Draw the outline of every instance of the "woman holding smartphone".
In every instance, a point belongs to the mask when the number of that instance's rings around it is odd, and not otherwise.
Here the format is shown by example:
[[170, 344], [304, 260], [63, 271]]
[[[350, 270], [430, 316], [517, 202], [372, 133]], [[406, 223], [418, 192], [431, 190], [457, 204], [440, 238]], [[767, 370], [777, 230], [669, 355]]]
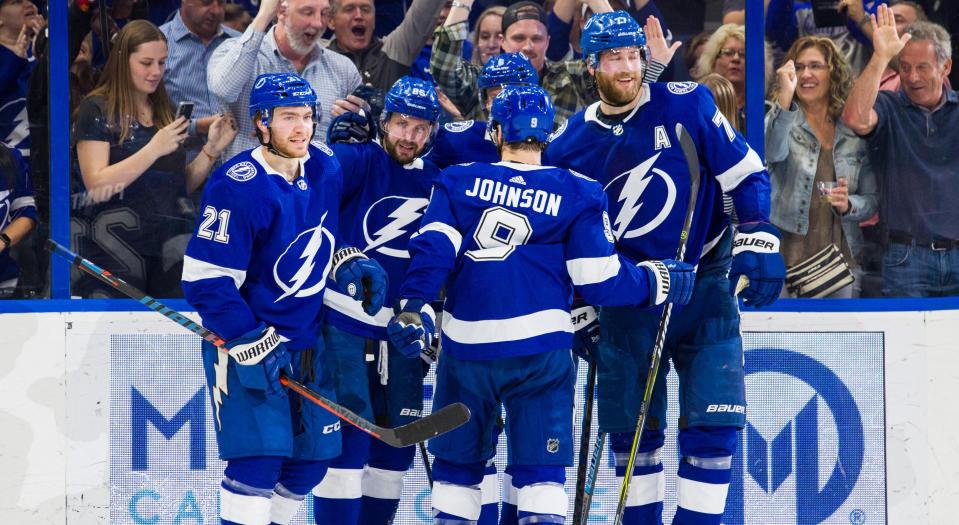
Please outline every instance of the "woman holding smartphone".
[[765, 120], [766, 156], [769, 167], [772, 193], [771, 221], [782, 233], [781, 253], [788, 269], [816, 254], [831, 243], [836, 245], [857, 278], [855, 282], [835, 292], [831, 297], [858, 297], [860, 279], [855, 260], [864, 243], [858, 223], [872, 216], [877, 208], [878, 185], [876, 177], [869, 163], [867, 143], [841, 122], [840, 115], [852, 84], [848, 62], [830, 39], [810, 36], [795, 41], [787, 52], [784, 65], [779, 69], [771, 94], [773, 105]]
[[[80, 186], [74, 194], [72, 230], [74, 249], [151, 295], [159, 297], [182, 297], [179, 282], [185, 244], [195, 226], [196, 216], [188, 194], [201, 186], [211, 172], [216, 159], [236, 135], [236, 126], [231, 117], [221, 116], [211, 125], [207, 143], [200, 154], [188, 165], [182, 142], [187, 136], [189, 118], [176, 118], [163, 84], [167, 47], [165, 36], [150, 21], [138, 20], [125, 25], [118, 35], [98, 85], [84, 100], [76, 111], [73, 132]], [[96, 280], [78, 280], [72, 293], [88, 297], [110, 297], [114, 294], [96, 286]]]

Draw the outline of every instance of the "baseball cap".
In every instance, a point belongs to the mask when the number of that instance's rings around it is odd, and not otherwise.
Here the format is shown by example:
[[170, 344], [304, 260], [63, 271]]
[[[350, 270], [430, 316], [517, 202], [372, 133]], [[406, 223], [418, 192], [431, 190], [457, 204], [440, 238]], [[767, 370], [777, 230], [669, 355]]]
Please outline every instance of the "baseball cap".
[[543, 25], [548, 27], [548, 19], [547, 14], [541, 4], [530, 0], [525, 0], [509, 5], [502, 18], [501, 29], [504, 34], [509, 26], [518, 21], [528, 19], [539, 20]]

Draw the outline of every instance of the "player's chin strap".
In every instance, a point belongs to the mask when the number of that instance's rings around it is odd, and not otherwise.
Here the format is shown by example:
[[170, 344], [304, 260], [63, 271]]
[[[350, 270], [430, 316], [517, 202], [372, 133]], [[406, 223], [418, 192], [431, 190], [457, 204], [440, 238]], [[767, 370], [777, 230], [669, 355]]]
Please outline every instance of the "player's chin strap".
[[[298, 159], [302, 157], [293, 157], [279, 152], [272, 144], [272, 131], [270, 124], [271, 117], [266, 117], [260, 120], [266, 126], [270, 133], [270, 141], [263, 141], [262, 135], [258, 129], [256, 131], [257, 138], [261, 145], [265, 146], [270, 153], [282, 158], [293, 159]], [[315, 136], [317, 124], [315, 108], [314, 110], [313, 123], [313, 129], [307, 143], [312, 143], [312, 141]]]

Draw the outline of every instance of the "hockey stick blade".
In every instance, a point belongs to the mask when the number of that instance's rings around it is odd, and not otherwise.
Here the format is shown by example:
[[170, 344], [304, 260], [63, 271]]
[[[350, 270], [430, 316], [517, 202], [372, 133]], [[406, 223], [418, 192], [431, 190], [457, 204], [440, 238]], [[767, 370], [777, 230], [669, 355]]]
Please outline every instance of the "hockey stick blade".
[[[313, 402], [374, 437], [394, 447], [405, 447], [431, 438], [459, 427], [470, 419], [470, 413], [467, 407], [461, 403], [454, 403], [404, 426], [393, 429], [378, 426], [284, 374], [279, 378], [283, 385]], [[71, 262], [74, 266], [177, 323], [214, 345], [220, 350], [228, 353], [224, 340], [216, 334], [178, 312], [172, 309], [107, 271], [52, 240], [47, 240], [45, 246], [48, 251]]]
[[[655, 340], [647, 377], [631, 449], [626, 468], [613, 525], [622, 524], [630, 483], [641, 436], [645, 426], [654, 386], [661, 360], [667, 330], [672, 309], [672, 303], [665, 303]], [[680, 122], [674, 128], [689, 170], [690, 195], [678, 246], [676, 260], [684, 260], [687, 243], [692, 226], [692, 221], [696, 206], [701, 182], [700, 163], [697, 149], [689, 133]]]

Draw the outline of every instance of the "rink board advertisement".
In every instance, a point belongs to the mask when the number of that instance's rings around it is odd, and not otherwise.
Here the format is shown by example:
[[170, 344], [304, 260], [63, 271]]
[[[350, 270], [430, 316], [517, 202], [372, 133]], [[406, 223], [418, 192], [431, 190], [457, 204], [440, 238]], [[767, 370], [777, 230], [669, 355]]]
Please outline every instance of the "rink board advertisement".
[[[884, 436], [883, 332], [745, 332], [744, 336], [748, 408], [747, 421], [736, 456], [725, 524], [850, 523], [856, 525], [886, 522], [886, 478]], [[167, 333], [103, 333], [93, 336], [86, 344], [102, 344], [110, 350], [110, 522], [114, 524], [217, 524], [218, 484], [225, 464], [217, 458], [212, 411], [202, 372], [198, 337], [172, 329]], [[407, 474], [402, 502], [395, 524], [431, 523], [429, 488], [418, 452], [413, 469]], [[600, 468], [590, 523], [612, 523], [618, 491], [607, 447]], [[663, 457], [667, 474], [666, 523], [675, 511], [675, 474], [678, 462], [674, 424], [679, 415], [669, 412], [670, 425]], [[311, 504], [303, 505], [293, 523], [313, 523]], [[577, 390], [580, 405], [587, 370], [581, 366]], [[567, 488], [571, 505], [576, 470], [569, 469]], [[676, 397], [676, 375], [671, 373], [669, 387], [671, 399]], [[498, 462], [500, 473], [505, 465], [505, 451], [502, 442]], [[428, 408], [432, 390], [429, 385], [424, 390]], [[576, 420], [578, 429], [583, 407], [577, 406]]]

